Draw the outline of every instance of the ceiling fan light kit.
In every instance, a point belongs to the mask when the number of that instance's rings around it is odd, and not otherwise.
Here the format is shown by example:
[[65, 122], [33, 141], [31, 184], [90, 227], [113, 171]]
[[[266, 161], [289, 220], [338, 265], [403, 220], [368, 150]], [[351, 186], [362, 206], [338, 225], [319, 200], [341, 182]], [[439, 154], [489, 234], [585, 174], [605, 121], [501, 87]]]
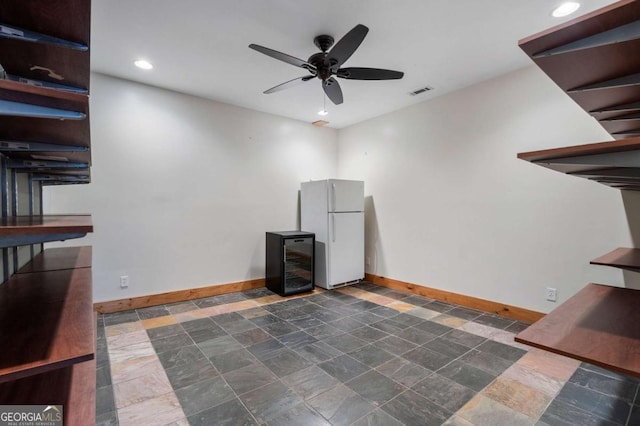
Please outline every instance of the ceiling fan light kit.
[[321, 51], [310, 56], [307, 61], [255, 44], [249, 44], [250, 48], [273, 58], [307, 70], [310, 74], [290, 80], [267, 90], [263, 93], [268, 94], [299, 85], [316, 77], [321, 80], [323, 90], [329, 99], [336, 105], [343, 103], [343, 95], [339, 83], [334, 77], [358, 80], [384, 80], [401, 79], [405, 73], [397, 71], [373, 68], [340, 68], [349, 59], [362, 42], [369, 31], [365, 25], [358, 24], [336, 43], [334, 45], [334, 37], [327, 35], [320, 35], [314, 38], [314, 43]]

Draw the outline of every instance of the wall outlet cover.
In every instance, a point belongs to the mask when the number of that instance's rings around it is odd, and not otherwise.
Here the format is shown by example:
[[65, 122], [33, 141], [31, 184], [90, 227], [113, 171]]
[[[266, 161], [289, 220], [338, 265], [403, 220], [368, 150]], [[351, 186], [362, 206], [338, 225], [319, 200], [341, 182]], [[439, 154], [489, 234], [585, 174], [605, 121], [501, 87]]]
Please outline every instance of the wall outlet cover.
[[555, 302], [557, 301], [557, 289], [555, 288], [550, 287], [546, 287], [546, 293], [545, 293], [547, 302], [548, 301]]
[[128, 288], [129, 286], [129, 277], [127, 276], [121, 276], [120, 279], [120, 287], [123, 288]]

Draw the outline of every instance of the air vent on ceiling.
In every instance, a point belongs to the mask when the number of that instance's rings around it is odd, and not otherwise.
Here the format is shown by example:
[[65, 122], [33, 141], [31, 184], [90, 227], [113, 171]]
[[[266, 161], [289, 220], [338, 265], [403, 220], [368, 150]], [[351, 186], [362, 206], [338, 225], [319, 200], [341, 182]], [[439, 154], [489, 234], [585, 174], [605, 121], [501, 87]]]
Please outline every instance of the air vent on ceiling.
[[311, 123], [316, 126], [324, 126], [328, 124], [329, 124], [329, 122], [324, 120], [318, 120]]
[[433, 87], [427, 86], [422, 88], [421, 88], [409, 93], [409, 95], [413, 96], [433, 90]]

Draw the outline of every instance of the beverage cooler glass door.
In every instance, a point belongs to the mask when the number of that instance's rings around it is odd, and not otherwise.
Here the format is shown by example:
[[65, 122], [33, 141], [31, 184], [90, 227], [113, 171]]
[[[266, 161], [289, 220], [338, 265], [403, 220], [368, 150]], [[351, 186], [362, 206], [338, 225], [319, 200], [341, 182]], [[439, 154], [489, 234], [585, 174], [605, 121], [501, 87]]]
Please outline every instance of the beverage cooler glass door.
[[313, 286], [313, 238], [294, 238], [290, 239], [286, 239], [284, 243], [284, 264], [285, 268], [284, 289], [284, 293], [299, 292], [297, 291], [311, 290]]

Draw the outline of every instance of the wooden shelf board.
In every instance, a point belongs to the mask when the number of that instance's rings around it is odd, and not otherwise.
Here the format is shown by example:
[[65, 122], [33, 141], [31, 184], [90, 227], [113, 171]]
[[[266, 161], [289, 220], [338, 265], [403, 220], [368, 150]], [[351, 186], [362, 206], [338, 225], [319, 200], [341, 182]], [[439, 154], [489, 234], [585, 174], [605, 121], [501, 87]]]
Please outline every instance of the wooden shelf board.
[[608, 266], [640, 272], [640, 249], [632, 248], [618, 248], [610, 252], [591, 261], [590, 264], [597, 265]]
[[638, 324], [640, 320], [640, 291], [595, 284], [590, 284], [543, 318], [516, 336], [515, 341], [596, 365], [612, 370], [640, 377], [640, 328]]
[[45, 107], [72, 111], [82, 113], [88, 116], [89, 104], [89, 99], [88, 95], [68, 92], [54, 89], [32, 86], [22, 83], [6, 80], [0, 80], [0, 99], [6, 101], [22, 103]]
[[636, 150], [640, 149], [640, 137], [616, 141], [611, 141], [596, 143], [550, 149], [527, 152], [519, 153], [518, 158], [528, 161], [539, 161], [548, 159], [552, 159], [591, 155], [614, 153]]
[[88, 104], [88, 96], [84, 94], [49, 88], [35, 86], [19, 82], [8, 80], [0, 80], [0, 89], [35, 96], [41, 96], [47, 98], [62, 100], [72, 102], [79, 104]]
[[84, 268], [90, 268], [92, 263], [92, 246], [81, 246], [79, 247], [48, 248], [38, 254], [29, 262], [20, 269], [16, 273], [20, 274], [24, 273], [43, 272]]
[[[619, 26], [619, 20], [626, 20], [626, 17], [631, 9], [626, 8], [635, 8], [636, 0], [622, 0], [592, 12], [572, 19], [568, 21], [547, 29], [525, 38], [519, 41], [519, 45], [525, 52], [531, 56], [543, 51], [581, 39], [591, 36], [596, 34]], [[600, 16], [608, 16], [608, 22], [599, 22]], [[629, 17], [628, 22], [632, 22], [634, 17]]]
[[38, 161], [33, 158], [34, 155], [38, 156], [55, 157], [61, 157], [65, 158], [70, 162], [81, 162], [91, 164], [91, 151], [85, 151], [67, 152], [51, 151], [25, 152], [23, 151], [14, 151], [10, 152], [5, 152], [4, 155], [12, 159], [21, 160], [33, 160]]
[[622, 140], [543, 150], [519, 153], [518, 158], [552, 170], [599, 182], [612, 187], [625, 187], [620, 189], [638, 190], [634, 188], [640, 184], [640, 167], [635, 167], [632, 158], [637, 155], [636, 151], [640, 151], [640, 137]]
[[0, 238], [7, 236], [16, 236], [73, 233], [84, 233], [93, 232], [93, 227], [90, 215], [45, 215], [41, 216], [11, 216], [4, 218], [0, 218]]
[[96, 360], [90, 360], [67, 367], [10, 382], [0, 384], [0, 400], [4, 404], [27, 405], [40, 405], [44, 404], [63, 405], [63, 424], [69, 426], [83, 426], [95, 424], [96, 372]]
[[12, 342], [5, 345], [0, 353], [0, 382], [10, 381], [65, 367], [76, 363], [93, 359], [94, 355], [94, 317], [92, 305], [92, 277], [90, 268], [24, 274], [16, 274], [0, 287], [0, 334], [5, 342]]

